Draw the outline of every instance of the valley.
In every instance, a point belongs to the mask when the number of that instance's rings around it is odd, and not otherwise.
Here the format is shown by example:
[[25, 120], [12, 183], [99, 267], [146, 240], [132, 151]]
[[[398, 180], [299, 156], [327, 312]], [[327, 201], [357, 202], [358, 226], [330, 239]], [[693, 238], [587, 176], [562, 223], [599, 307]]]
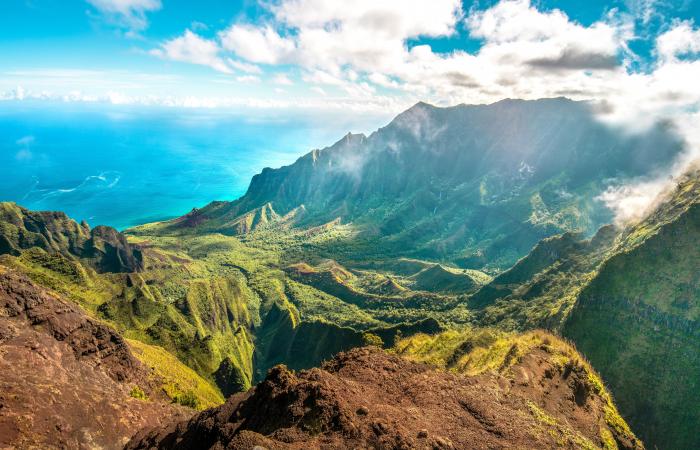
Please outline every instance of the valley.
[[[699, 362], [700, 256], [697, 252], [700, 199], [700, 174], [692, 171], [680, 179], [656, 209], [639, 223], [615, 227], [610, 213], [596, 197], [612, 179], [631, 179], [672, 161], [683, 145], [663, 124], [637, 136], [617, 133], [597, 120], [587, 104], [559, 98], [534, 101], [507, 100], [486, 106], [435, 107], [419, 103], [370, 136], [349, 134], [333, 146], [308, 153], [290, 166], [262, 171], [239, 200], [212, 203], [173, 220], [141, 225], [123, 231], [75, 222], [62, 213], [32, 212], [12, 203], [0, 203], [0, 271], [72, 305], [119, 336], [120, 344], [149, 376], [118, 385], [119, 393], [142, 392], [150, 398], [144, 404], [177, 410], [172, 421], [155, 422], [144, 419], [127, 448], [173, 448], [165, 436], [177, 435], [181, 449], [200, 438], [201, 421], [214, 420], [210, 444], [291, 448], [358, 445], [414, 448], [424, 438], [437, 448], [460, 448], [478, 438], [488, 446], [547, 448], [661, 448], [697, 448]], [[386, 410], [340, 395], [347, 386], [385, 395]], [[439, 424], [440, 411], [428, 395], [401, 398], [399, 386], [430, 393], [448, 404], [453, 422]], [[410, 408], [427, 409], [433, 419], [410, 417]], [[313, 405], [310, 412], [296, 414], [305, 398]], [[272, 420], [261, 418], [266, 407]], [[2, 424], [10, 423], [2, 408]]]

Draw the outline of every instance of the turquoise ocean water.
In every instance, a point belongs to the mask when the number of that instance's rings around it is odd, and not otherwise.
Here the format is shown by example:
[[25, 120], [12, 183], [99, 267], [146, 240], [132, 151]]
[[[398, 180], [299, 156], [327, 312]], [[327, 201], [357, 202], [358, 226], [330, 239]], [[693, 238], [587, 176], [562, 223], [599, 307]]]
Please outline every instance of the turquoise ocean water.
[[90, 225], [104, 224], [123, 229], [134, 225], [175, 217], [215, 200], [231, 200], [243, 195], [252, 176], [263, 168], [288, 164], [311, 149], [331, 145], [349, 131], [369, 132], [384, 124], [389, 117], [336, 113], [319, 115], [301, 111], [237, 111], [175, 109], [94, 104], [60, 104], [21, 102], [0, 102], [0, 201], [12, 201], [31, 209], [64, 211], [77, 220], [87, 220]]

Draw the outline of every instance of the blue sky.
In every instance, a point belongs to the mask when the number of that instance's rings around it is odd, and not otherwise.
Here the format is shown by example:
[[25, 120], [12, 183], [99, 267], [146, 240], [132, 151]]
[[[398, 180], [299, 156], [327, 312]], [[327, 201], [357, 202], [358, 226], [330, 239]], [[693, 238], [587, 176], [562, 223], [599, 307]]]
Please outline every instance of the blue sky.
[[[7, 100], [37, 99], [209, 107], [287, 107], [373, 109], [399, 110], [420, 99], [440, 104], [491, 102], [506, 97], [530, 98], [563, 95], [615, 103], [641, 101], [630, 97], [628, 86], [662, 97], [678, 97], [669, 87], [679, 91], [685, 108], [696, 103], [696, 87], [670, 82], [680, 69], [685, 80], [698, 75], [696, 60], [700, 51], [700, 0], [618, 0], [614, 1], [444, 0], [357, 0], [350, 9], [345, 1], [323, 0], [227, 1], [201, 0], [4, 0], [0, 10], [0, 98]], [[656, 98], [654, 109], [670, 107]]]

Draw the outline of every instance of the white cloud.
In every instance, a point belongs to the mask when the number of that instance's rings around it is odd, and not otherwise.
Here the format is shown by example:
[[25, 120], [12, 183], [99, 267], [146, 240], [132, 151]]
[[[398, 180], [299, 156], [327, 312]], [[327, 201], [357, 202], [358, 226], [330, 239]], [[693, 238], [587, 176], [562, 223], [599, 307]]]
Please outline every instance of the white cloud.
[[508, 57], [509, 62], [516, 62], [551, 61], [545, 66], [549, 69], [560, 67], [564, 69], [601, 69], [601, 61], [611, 61], [604, 69], [614, 65], [618, 54], [624, 47], [624, 42], [633, 36], [619, 25], [599, 21], [588, 27], [572, 22], [560, 9], [544, 13], [531, 6], [529, 0], [516, 0], [504, 1], [489, 9], [472, 15], [467, 22], [471, 35], [486, 40], [486, 45], [481, 49], [480, 54], [497, 53], [501, 58]]
[[[218, 35], [221, 48], [250, 63], [272, 65], [296, 65], [306, 72], [305, 81], [314, 84], [335, 86], [350, 95], [366, 96], [375, 93], [375, 87], [396, 89], [398, 93], [440, 103], [483, 102], [508, 97], [527, 97], [567, 95], [578, 92], [582, 98], [603, 89], [604, 78], [616, 78], [625, 71], [624, 63], [632, 58], [626, 44], [634, 35], [631, 22], [620, 16], [604, 18], [590, 26], [574, 23], [560, 10], [540, 11], [527, 0], [505, 0], [486, 10], [476, 10], [465, 19], [460, 0], [404, 1], [399, 9], [391, 0], [357, 0], [350, 9], [345, 2], [325, 0], [283, 0], [268, 6], [272, 19], [266, 24], [235, 23]], [[417, 38], [451, 36], [464, 23], [472, 36], [485, 42], [476, 55], [457, 50], [447, 54], [435, 53], [429, 45], [418, 45], [408, 48], [408, 40]]]
[[[543, 9], [526, 0], [503, 0], [485, 9], [472, 9], [465, 15], [459, 0], [406, 0], [398, 8], [392, 0], [358, 0], [349, 8], [346, 2], [337, 0], [280, 0], [262, 5], [269, 10], [267, 22], [256, 25], [241, 19], [208, 40], [187, 29], [182, 36], [165, 42], [151, 53], [166, 59], [204, 65], [225, 73], [240, 72], [239, 76], [257, 76], [271, 85], [286, 85], [288, 79], [272, 75], [290, 67], [301, 74], [301, 82], [323, 90], [329, 101], [367, 101], [374, 105], [385, 104], [404, 105], [420, 100], [446, 105], [461, 103], [488, 103], [509, 97], [529, 99], [562, 96], [599, 103], [605, 120], [643, 127], [661, 118], [674, 117], [700, 104], [700, 63], [694, 54], [699, 48], [700, 32], [692, 22], [675, 21], [656, 41], [655, 60], [641, 72], [632, 64], [638, 57], [627, 47], [636, 37], [638, 18], [613, 10], [590, 25], [579, 24], [557, 9]], [[484, 42], [479, 49], [471, 52], [457, 50], [447, 53], [436, 52], [429, 44], [416, 45], [415, 39], [423, 36], [460, 38], [453, 34], [458, 30]], [[639, 0], [639, 18], [660, 3]], [[20, 91], [5, 96], [21, 97]], [[69, 85], [74, 89], [81, 87], [74, 82]], [[20, 76], [13, 83], [23, 82]]]
[[283, 74], [276, 74], [273, 78], [272, 80], [274, 84], [281, 85], [290, 86], [294, 84], [293, 82], [287, 75]]
[[347, 30], [356, 31], [358, 35], [383, 35], [392, 39], [403, 39], [420, 36], [443, 36], [451, 34], [457, 21], [462, 15], [460, 0], [436, 0], [429, 2], [422, 0], [403, 0], [399, 6], [392, 0], [355, 0], [350, 8], [347, 3], [339, 0], [286, 0], [272, 7], [272, 11], [279, 22], [298, 29], [324, 29], [341, 33]]
[[399, 88], [399, 83], [387, 76], [381, 73], [373, 72], [368, 77], [369, 81], [379, 86], [393, 88]]
[[672, 0], [626, 0], [625, 3], [633, 17], [646, 26], [655, 19], [663, 19], [664, 14], [660, 11], [663, 10], [676, 8], [679, 6]]
[[245, 76], [240, 76], [236, 77], [236, 81], [243, 83], [256, 83], [261, 81], [259, 77], [251, 75], [243, 75]]
[[230, 66], [244, 72], [252, 74], [262, 74], [262, 69], [257, 65], [235, 60], [228, 58], [227, 61]]
[[[381, 96], [377, 96], [367, 99], [356, 99], [339, 97], [331, 98], [292, 97], [271, 99], [252, 96], [219, 95], [174, 95], [170, 96], [142, 95], [129, 95], [117, 92], [111, 92], [101, 95], [87, 93], [76, 90], [66, 94], [41, 91], [34, 91], [19, 87], [0, 93], [0, 101], [14, 101], [37, 100], [70, 103], [101, 103], [119, 105], [157, 106], [170, 108], [203, 109], [224, 109], [239, 108], [244, 111], [248, 109], [266, 109], [307, 110], [319, 112], [328, 111], [342, 112], [343, 114], [356, 113], [379, 115], [382, 122], [391, 118], [391, 111], [399, 111], [407, 108], [411, 105], [405, 100]], [[311, 87], [312, 91], [326, 95], [325, 91], [319, 87]]]
[[145, 29], [148, 25], [148, 21], [146, 17], [146, 13], [156, 11], [162, 8], [161, 0], [85, 0], [97, 10], [109, 21], [115, 25], [137, 32]]
[[182, 36], [172, 39], [161, 44], [161, 48], [152, 50], [151, 54], [155, 55], [164, 59], [201, 65], [208, 66], [220, 72], [227, 73], [233, 73], [232, 69], [219, 55], [220, 50], [216, 42], [203, 38], [187, 29]]
[[[395, 2], [388, 0], [357, 0], [349, 8], [346, 2], [335, 0], [286, 0], [270, 7], [275, 23], [258, 26], [247, 24], [234, 24], [221, 33], [221, 41], [224, 48], [251, 62], [268, 64], [295, 63], [336, 73], [347, 63], [364, 71], [379, 65], [385, 69], [400, 62], [406, 54], [405, 40], [421, 36], [446, 36], [452, 34], [462, 13], [460, 0], [438, 0], [427, 2], [420, 0], [406, 0], [398, 8]], [[278, 30], [286, 30], [283, 36]]]
[[700, 53], [700, 30], [694, 29], [692, 21], [682, 21], [674, 24], [673, 28], [658, 36], [656, 46], [659, 56], [662, 61], [676, 61], [679, 56], [695, 53]]
[[641, 180], [619, 185], [611, 185], [601, 194], [596, 198], [601, 201], [614, 213], [616, 225], [624, 225], [628, 223], [637, 221], [646, 216], [651, 208], [656, 204], [656, 200], [664, 192], [667, 185], [666, 180], [656, 179], [650, 180]]
[[275, 64], [283, 62], [292, 54], [295, 49], [292, 41], [286, 38], [281, 37], [275, 30], [268, 26], [260, 28], [251, 25], [241, 24], [235, 24], [220, 33], [220, 38], [223, 48], [230, 51], [247, 60], [256, 63], [271, 64]]

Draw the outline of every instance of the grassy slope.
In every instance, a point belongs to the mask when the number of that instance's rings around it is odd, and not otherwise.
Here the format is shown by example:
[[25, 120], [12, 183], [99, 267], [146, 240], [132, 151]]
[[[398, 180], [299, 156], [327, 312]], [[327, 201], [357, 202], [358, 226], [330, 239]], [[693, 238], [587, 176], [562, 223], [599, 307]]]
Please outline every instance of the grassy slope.
[[160, 347], [146, 344], [137, 340], [127, 340], [135, 356], [153, 371], [157, 376], [163, 379], [163, 389], [171, 399], [177, 402], [182, 402], [190, 395], [197, 399], [194, 405], [197, 409], [206, 409], [224, 403], [224, 398], [217, 388], [181, 362], [173, 355]]
[[495, 326], [508, 330], [525, 330], [535, 328], [545, 328], [559, 331], [575, 303], [579, 293], [595, 275], [600, 265], [611, 252], [616, 232], [612, 227], [604, 227], [590, 240], [582, 240], [576, 236], [568, 233], [543, 240], [531, 252], [510, 269], [501, 274], [469, 299], [469, 306], [474, 312], [476, 324], [483, 326]]
[[[82, 306], [91, 316], [99, 318], [115, 328], [125, 331], [123, 323], [107, 320], [98, 312], [101, 306], [120, 294], [120, 287], [125, 284], [125, 275], [100, 275], [76, 261], [59, 254], [49, 254], [38, 248], [23, 251], [18, 258], [7, 255], [0, 256], [0, 271], [5, 266], [14, 268], [26, 274], [36, 282], [56, 292]], [[215, 385], [189, 368], [164, 349], [135, 340], [128, 340], [129, 345], [136, 356], [152, 368], [153, 372], [164, 380], [163, 389], [173, 401], [177, 401], [192, 393], [197, 400], [186, 404], [200, 409], [223, 403], [223, 397]]]
[[[626, 439], [634, 441], [635, 437], [627, 424], [618, 412], [610, 394], [595, 370], [576, 350], [572, 345], [550, 333], [539, 330], [516, 334], [493, 329], [465, 329], [453, 330], [432, 336], [418, 334], [397, 342], [393, 350], [397, 353], [412, 360], [429, 364], [458, 373], [473, 376], [485, 373], [498, 373], [508, 378], [514, 377], [510, 369], [524, 357], [535, 349], [543, 349], [548, 355], [549, 360], [562, 371], [567, 367], [571, 370], [582, 370], [592, 391], [600, 398], [603, 412], [602, 419], [606, 425], [600, 427], [600, 440], [604, 448], [617, 448], [617, 445], [610, 435], [611, 431]], [[563, 445], [571, 445], [577, 448], [597, 448], [595, 444], [581, 439], [569, 427], [550, 416], [533, 402], [531, 408], [533, 414], [539, 417], [549, 433], [559, 436]]]

